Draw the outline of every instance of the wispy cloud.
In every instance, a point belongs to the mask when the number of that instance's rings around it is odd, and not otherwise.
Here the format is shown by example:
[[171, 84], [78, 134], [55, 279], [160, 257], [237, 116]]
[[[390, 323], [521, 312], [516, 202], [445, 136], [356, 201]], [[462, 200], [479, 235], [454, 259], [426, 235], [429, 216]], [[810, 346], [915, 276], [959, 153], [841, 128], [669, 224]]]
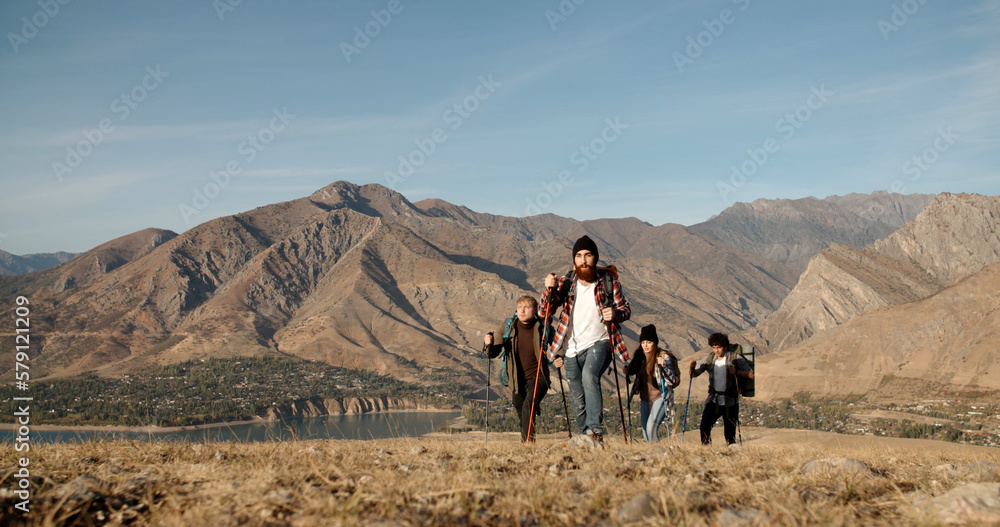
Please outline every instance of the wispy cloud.
[[[231, 121], [212, 123], [200, 123], [165, 125], [131, 125], [119, 124], [113, 120], [115, 127], [112, 132], [103, 136], [102, 144], [163, 141], [182, 138], [213, 142], [228, 140], [245, 136], [247, 132], [254, 124], [252, 120]], [[2, 137], [3, 142], [11, 145], [27, 147], [58, 148], [76, 144], [85, 139], [81, 130], [96, 128], [97, 123], [77, 129], [53, 129], [35, 128], [7, 134]]]
[[305, 167], [298, 167], [278, 168], [249, 170], [242, 173], [242, 177], [261, 178], [276, 178], [280, 179], [287, 178], [314, 177], [342, 177], [376, 173], [376, 169], [372, 167], [365, 167], [360, 167], [323, 168]]
[[87, 205], [105, 201], [120, 200], [125, 195], [137, 196], [136, 192], [128, 195], [121, 190], [131, 187], [138, 187], [161, 176], [157, 171], [134, 171], [124, 170], [89, 176], [84, 179], [69, 178], [66, 183], [32, 187], [23, 193], [6, 189], [0, 200], [0, 205], [7, 215], [28, 214], [41, 214], [62, 212], [66, 210], [78, 210], [87, 209]]
[[[115, 129], [103, 138], [102, 144], [127, 143], [147, 143], [180, 139], [199, 141], [207, 143], [232, 142], [246, 139], [247, 135], [268, 124], [272, 108], [262, 108], [259, 113], [263, 118], [200, 123], [188, 123], [165, 125], [135, 125], [119, 124], [112, 119]], [[323, 118], [304, 117], [282, 134], [289, 136], [328, 136], [334, 134], [352, 134], [376, 130], [387, 130], [411, 127], [421, 122], [412, 116], [386, 115], [364, 115]], [[38, 148], [60, 148], [76, 144], [84, 139], [82, 129], [96, 128], [97, 122], [92, 125], [70, 129], [65, 128], [53, 129], [42, 127], [23, 129], [0, 136], [0, 141], [8, 146]], [[291, 113], [295, 113], [295, 108], [287, 107]]]

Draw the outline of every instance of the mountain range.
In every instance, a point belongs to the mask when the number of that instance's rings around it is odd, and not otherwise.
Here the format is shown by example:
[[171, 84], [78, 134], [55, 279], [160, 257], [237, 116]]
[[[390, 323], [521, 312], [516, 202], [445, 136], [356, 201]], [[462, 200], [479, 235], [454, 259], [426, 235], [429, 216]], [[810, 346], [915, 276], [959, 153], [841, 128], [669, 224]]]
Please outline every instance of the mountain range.
[[66, 262], [74, 258], [76, 254], [62, 251], [54, 253], [41, 253], [19, 256], [0, 250], [0, 275], [14, 275], [25, 274], [46, 269]]
[[760, 392], [768, 397], [784, 397], [805, 389], [831, 394], [869, 394], [885, 401], [962, 395], [995, 399], [1000, 391], [1000, 363], [994, 357], [1000, 329], [1000, 227], [1000, 197], [942, 194], [924, 209], [915, 220], [883, 239], [858, 250], [836, 245], [816, 255], [780, 308], [761, 324], [744, 332], [743, 338], [772, 353], [761, 360], [761, 373], [773, 380]]
[[737, 203], [706, 222], [692, 226], [692, 230], [708, 234], [717, 239], [784, 264], [799, 272], [803, 272], [813, 256], [833, 243], [859, 248], [890, 235], [916, 216], [932, 199], [933, 195], [908, 195], [902, 200], [899, 195], [877, 192], [870, 195], [856, 194], [829, 197], [825, 199], [807, 198], [795, 200], [757, 200], [751, 203]]
[[793, 346], [820, 332], [837, 326], [872, 309], [917, 301], [937, 293], [991, 264], [1000, 262], [1000, 237], [997, 230], [1000, 202], [994, 197], [942, 194], [920, 213], [916, 219], [885, 238], [860, 249], [836, 244], [814, 256], [795, 288], [784, 300], [780, 308], [763, 323], [746, 332], [745, 337], [759, 346], [773, 352]]
[[[923, 261], [945, 262], [932, 251], [952, 250], [946, 242], [928, 244], [935, 229], [920, 226], [922, 216], [939, 219], [948, 213], [938, 203], [952, 202], [954, 214], [972, 214], [958, 202], [981, 200], [980, 209], [996, 198], [876, 194], [797, 200], [765, 200], [735, 205], [703, 224], [686, 227], [674, 224], [654, 226], [635, 218], [580, 221], [548, 214], [520, 219], [481, 213], [439, 200], [410, 201], [386, 187], [337, 182], [299, 199], [212, 220], [180, 234], [151, 228], [111, 241], [55, 267], [23, 275], [0, 277], [0, 293], [30, 296], [33, 310], [33, 360], [48, 375], [69, 375], [85, 371], [114, 375], [140, 366], [215, 356], [282, 353], [345, 367], [369, 369], [405, 380], [436, 382], [447, 379], [474, 385], [483, 382], [482, 334], [496, 329], [521, 294], [538, 294], [548, 272], [563, 274], [571, 267], [571, 245], [578, 236], [587, 234], [597, 241], [603, 262], [617, 265], [634, 314], [623, 330], [633, 344], [642, 325], [655, 322], [665, 343], [681, 357], [703, 349], [706, 334], [717, 331], [739, 334], [775, 356], [866, 311], [828, 320], [794, 314], [817, 293], [802, 284], [822, 284], [822, 270], [850, 255], [866, 255], [871, 261], [901, 257], [915, 242], [926, 249]], [[956, 284], [987, 265], [988, 255], [974, 266], [958, 249], [933, 280], [915, 278], [922, 267], [914, 263], [897, 277], [872, 288], [889, 301], [864, 303], [869, 309], [918, 300]], [[964, 248], [975, 247], [977, 220], [968, 218]], [[924, 288], [892, 296], [891, 291], [914, 284]], [[9, 357], [0, 357], [0, 369], [10, 369]], [[861, 301], [852, 297], [842, 303], [853, 306]], [[850, 276], [862, 274], [842, 263]]]

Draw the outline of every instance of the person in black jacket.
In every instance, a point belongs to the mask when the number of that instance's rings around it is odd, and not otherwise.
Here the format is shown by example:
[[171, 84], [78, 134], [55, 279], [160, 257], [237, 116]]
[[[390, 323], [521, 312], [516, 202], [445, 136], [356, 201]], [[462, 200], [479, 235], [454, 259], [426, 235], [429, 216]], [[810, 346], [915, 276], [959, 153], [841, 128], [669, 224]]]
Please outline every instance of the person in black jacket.
[[[539, 370], [539, 360], [543, 329], [543, 322], [537, 318], [537, 301], [534, 297], [526, 295], [517, 300], [516, 313], [509, 329], [507, 339], [503, 338], [506, 322], [497, 333], [487, 333], [484, 338], [484, 351], [491, 359], [506, 354], [507, 374], [512, 394], [512, 403], [520, 418], [521, 440], [526, 441], [531, 420], [532, 398], [534, 393], [535, 416], [540, 415], [541, 401], [550, 386], [549, 361], [545, 354], [541, 354], [541, 377], [536, 388], [536, 375]], [[547, 337], [551, 342], [553, 332], [550, 325]], [[532, 431], [532, 441], [536, 434]]]
[[739, 394], [736, 376], [754, 379], [754, 372], [749, 362], [733, 350], [735, 346], [731, 346], [727, 335], [720, 333], [714, 333], [707, 339], [713, 351], [700, 366], [695, 359], [690, 362], [690, 376], [694, 378], [707, 371], [709, 372], [708, 398], [706, 401], [700, 427], [701, 441], [705, 446], [711, 443], [711, 430], [721, 415], [723, 418], [725, 439], [730, 446], [736, 443], [736, 429], [739, 411]]
[[641, 328], [639, 349], [635, 350], [634, 357], [627, 370], [627, 375], [636, 377], [632, 392], [640, 395], [640, 420], [643, 436], [649, 443], [658, 442], [658, 429], [661, 423], [673, 413], [674, 387], [679, 381], [679, 371], [675, 371], [676, 359], [668, 349], [660, 349], [655, 325], [648, 325]]

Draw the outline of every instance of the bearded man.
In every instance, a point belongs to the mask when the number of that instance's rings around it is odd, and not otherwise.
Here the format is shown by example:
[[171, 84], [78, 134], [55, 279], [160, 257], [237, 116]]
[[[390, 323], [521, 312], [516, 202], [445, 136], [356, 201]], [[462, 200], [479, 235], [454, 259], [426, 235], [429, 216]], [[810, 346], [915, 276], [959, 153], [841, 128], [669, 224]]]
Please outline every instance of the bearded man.
[[612, 349], [627, 366], [628, 354], [619, 325], [631, 317], [630, 305], [624, 296], [614, 268], [598, 268], [599, 253], [596, 244], [586, 235], [576, 241], [573, 248], [574, 271], [568, 275], [560, 277], [553, 273], [545, 279], [546, 292], [539, 303], [539, 310], [549, 314], [554, 307], [563, 306], [555, 338], [549, 352], [550, 357], [557, 368], [565, 367], [579, 433], [588, 435], [598, 442], [603, 442], [603, 396], [599, 380], [613, 360]]

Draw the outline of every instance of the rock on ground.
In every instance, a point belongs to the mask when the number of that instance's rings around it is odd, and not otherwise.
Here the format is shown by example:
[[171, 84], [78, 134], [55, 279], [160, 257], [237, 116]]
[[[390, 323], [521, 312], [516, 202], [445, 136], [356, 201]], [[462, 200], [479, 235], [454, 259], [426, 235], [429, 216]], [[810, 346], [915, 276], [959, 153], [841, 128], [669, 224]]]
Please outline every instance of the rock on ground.
[[996, 525], [1000, 524], [1000, 483], [971, 483], [951, 490], [942, 496], [935, 498], [932, 502], [932, 506], [940, 520], [945, 524], [969, 524]]
[[720, 512], [716, 521], [716, 525], [720, 527], [739, 527], [764, 524], [768, 523], [769, 519], [767, 515], [756, 509], [746, 509], [740, 510], [726, 509]]
[[801, 467], [801, 471], [806, 474], [834, 470], [838, 471], [853, 472], [871, 474], [872, 472], [869, 466], [863, 462], [855, 459], [838, 457], [833, 457], [814, 460], [807, 462]]
[[618, 521], [622, 523], [632, 523], [641, 521], [647, 518], [654, 517], [658, 515], [653, 499], [648, 493], [642, 493], [631, 500], [619, 510], [616, 516]]
[[604, 447], [590, 436], [580, 434], [582, 435], [576, 435], [568, 441], [568, 445], [573, 448], [584, 450], [597, 450]]

